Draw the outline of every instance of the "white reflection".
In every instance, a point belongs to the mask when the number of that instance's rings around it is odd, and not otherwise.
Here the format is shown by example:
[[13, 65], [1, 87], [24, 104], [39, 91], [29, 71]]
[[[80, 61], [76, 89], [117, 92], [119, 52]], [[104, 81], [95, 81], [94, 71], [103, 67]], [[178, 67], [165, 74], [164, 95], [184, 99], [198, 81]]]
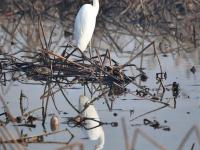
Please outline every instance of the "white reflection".
[[[85, 123], [86, 123], [85, 127], [88, 128], [93, 128], [93, 129], [87, 130], [87, 133], [90, 140], [98, 140], [98, 143], [95, 148], [97, 150], [101, 150], [104, 146], [105, 140], [104, 131], [102, 127], [103, 126], [98, 126], [99, 124], [99, 123], [93, 120], [86, 120]], [[98, 121], [100, 121], [99, 115], [98, 114], [94, 106], [90, 104], [86, 109], [81, 115], [84, 117], [88, 118], [92, 118]], [[81, 95], [79, 99], [79, 109], [80, 111], [84, 109], [85, 105], [89, 103], [90, 101], [90, 99], [88, 97]], [[97, 126], [99, 127], [94, 128], [92, 127], [94, 127]]]

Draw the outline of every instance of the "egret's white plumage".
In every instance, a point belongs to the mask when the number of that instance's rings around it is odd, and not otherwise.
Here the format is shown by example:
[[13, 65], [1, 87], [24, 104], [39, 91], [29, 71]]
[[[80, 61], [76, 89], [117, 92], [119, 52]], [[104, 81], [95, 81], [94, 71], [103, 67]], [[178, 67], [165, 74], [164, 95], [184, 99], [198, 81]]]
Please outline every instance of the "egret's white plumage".
[[99, 0], [93, 0], [93, 5], [89, 4], [84, 4], [80, 9], [77, 15], [75, 20], [74, 31], [74, 38], [76, 42], [76, 46], [82, 51], [85, 51], [87, 47], [87, 46], [91, 39], [95, 28], [96, 21], [96, 17], [98, 13], [99, 9]]
[[[101, 150], [104, 146], [105, 140], [104, 131], [102, 126], [101, 126], [88, 130], [87, 131], [88, 136], [90, 140], [98, 140], [98, 144], [96, 146], [96, 150]], [[94, 106], [93, 105], [89, 105], [81, 115], [84, 117], [96, 119], [95, 120], [101, 121], [100, 120], [99, 116]], [[79, 109], [80, 111], [84, 109], [86, 104], [87, 104], [91, 101], [90, 100], [88, 97], [81, 95], [79, 99]], [[86, 128], [91, 128], [99, 125], [99, 123], [95, 121], [91, 120], [87, 120], [85, 121], [86, 125], [85, 124]]]

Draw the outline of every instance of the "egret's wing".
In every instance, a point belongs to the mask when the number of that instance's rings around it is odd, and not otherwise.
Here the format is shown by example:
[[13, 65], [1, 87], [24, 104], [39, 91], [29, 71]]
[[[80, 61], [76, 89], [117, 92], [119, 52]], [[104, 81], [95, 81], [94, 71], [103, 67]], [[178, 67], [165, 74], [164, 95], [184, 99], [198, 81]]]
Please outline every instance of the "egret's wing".
[[80, 49], [84, 51], [86, 48], [92, 37], [92, 33], [93, 34], [96, 22], [96, 17], [94, 13], [94, 9], [91, 4], [86, 4], [82, 6], [77, 15], [75, 20], [74, 35], [74, 39], [76, 40], [77, 44], [77, 45]]

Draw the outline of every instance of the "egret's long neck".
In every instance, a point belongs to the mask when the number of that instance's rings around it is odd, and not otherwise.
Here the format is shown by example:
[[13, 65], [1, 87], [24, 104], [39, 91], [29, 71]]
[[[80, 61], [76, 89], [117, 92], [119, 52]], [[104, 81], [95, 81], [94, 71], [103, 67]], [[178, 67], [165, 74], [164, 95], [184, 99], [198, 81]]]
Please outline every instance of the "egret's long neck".
[[102, 127], [102, 132], [98, 140], [98, 145], [96, 145], [96, 149], [94, 150], [102, 150], [104, 146], [105, 142], [105, 137], [104, 132]]
[[99, 8], [99, 0], [93, 0], [93, 7], [94, 7], [96, 11], [96, 16], [98, 14]]

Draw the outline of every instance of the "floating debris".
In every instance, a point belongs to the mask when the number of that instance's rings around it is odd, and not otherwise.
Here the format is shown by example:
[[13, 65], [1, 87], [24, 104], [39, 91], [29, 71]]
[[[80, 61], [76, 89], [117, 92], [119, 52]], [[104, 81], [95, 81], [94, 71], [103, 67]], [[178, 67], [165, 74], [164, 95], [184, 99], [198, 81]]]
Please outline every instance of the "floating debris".
[[194, 75], [196, 73], [196, 69], [194, 65], [190, 70]]
[[159, 122], [155, 120], [151, 121], [147, 119], [144, 119], [144, 125], [146, 125], [154, 128], [155, 129], [161, 129], [165, 131], [170, 131], [170, 127], [161, 125], [160, 124]]
[[179, 86], [179, 84], [175, 82], [173, 82], [172, 87], [172, 94], [175, 99], [179, 96], [180, 91]]
[[113, 116], [117, 117], [119, 115], [117, 113], [113, 113]]
[[166, 81], [167, 77], [167, 73], [165, 72], [163, 73], [156, 73], [156, 80], [160, 80], [159, 81], [163, 79], [165, 79]]
[[28, 109], [28, 103], [27, 105], [25, 108], [24, 105], [24, 101], [26, 100], [28, 102], [28, 98], [27, 97], [22, 91], [21, 89], [20, 97], [19, 101], [20, 99], [20, 108], [21, 114], [22, 116], [27, 109]]

